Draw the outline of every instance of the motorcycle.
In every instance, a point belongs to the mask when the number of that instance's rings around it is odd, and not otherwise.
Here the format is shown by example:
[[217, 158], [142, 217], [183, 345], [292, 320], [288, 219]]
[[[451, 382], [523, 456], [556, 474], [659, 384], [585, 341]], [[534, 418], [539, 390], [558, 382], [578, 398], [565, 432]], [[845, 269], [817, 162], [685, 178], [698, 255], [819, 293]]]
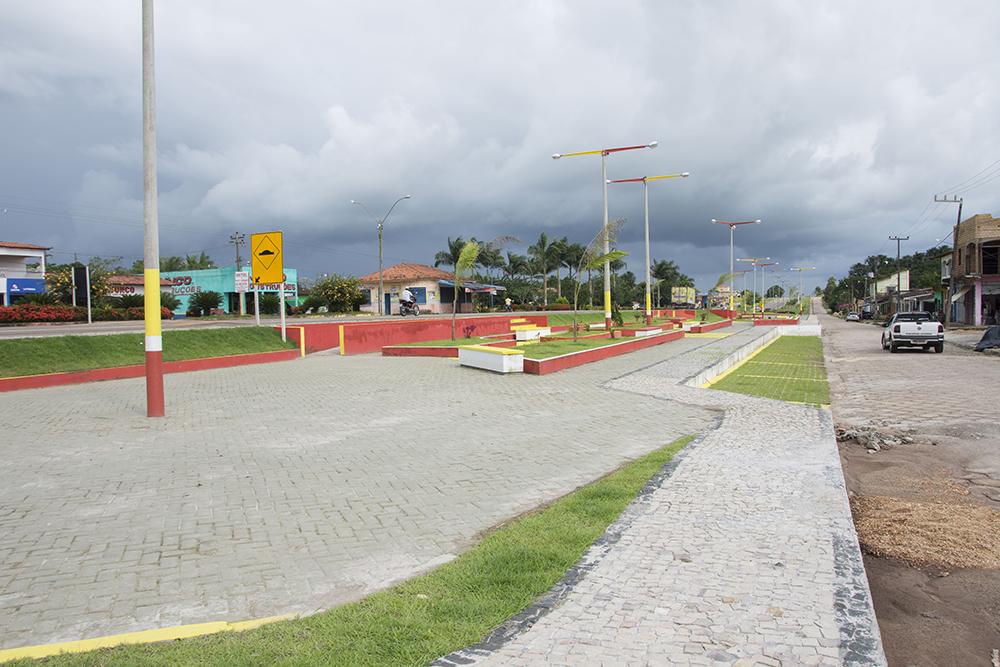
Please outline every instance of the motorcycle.
[[400, 309], [399, 314], [404, 317], [408, 315], [419, 316], [420, 312], [419, 306], [414, 302], [400, 302]]

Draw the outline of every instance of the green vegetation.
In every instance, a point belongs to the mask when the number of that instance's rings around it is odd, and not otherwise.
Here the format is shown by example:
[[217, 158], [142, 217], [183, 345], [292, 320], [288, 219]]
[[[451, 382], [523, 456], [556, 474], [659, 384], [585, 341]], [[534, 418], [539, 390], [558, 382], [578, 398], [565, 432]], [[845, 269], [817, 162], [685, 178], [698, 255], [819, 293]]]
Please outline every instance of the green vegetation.
[[126, 646], [46, 659], [45, 665], [251, 665], [291, 664], [372, 666], [427, 665], [436, 658], [481, 640], [489, 631], [530, 604], [551, 588], [620, 514], [655, 473], [692, 439], [688, 436], [655, 451], [566, 496], [547, 507], [501, 527], [459, 558], [433, 571], [362, 600], [305, 618], [277, 623], [241, 633], [227, 633], [169, 643]]
[[[0, 377], [9, 377], [114, 367], [144, 363], [144, 334], [126, 334], [65, 336], [0, 340]], [[278, 331], [264, 327], [241, 327], [164, 332], [164, 361], [170, 361], [272, 351], [296, 347], [292, 342], [283, 342]]]
[[711, 386], [715, 389], [788, 401], [820, 405], [829, 405], [829, 389], [823, 359], [822, 344], [819, 337], [805, 336], [781, 336], [744, 364]]

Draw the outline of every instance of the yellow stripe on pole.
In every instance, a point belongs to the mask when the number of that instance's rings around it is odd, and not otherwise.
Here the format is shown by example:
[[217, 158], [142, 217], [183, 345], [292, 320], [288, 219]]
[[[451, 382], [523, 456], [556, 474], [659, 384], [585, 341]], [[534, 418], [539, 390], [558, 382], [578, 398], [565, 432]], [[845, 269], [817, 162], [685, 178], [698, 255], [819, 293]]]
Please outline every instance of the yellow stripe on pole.
[[650, 176], [644, 178], [648, 181], [655, 180], [659, 180], [677, 178], [683, 177], [681, 173], [676, 174], [665, 175], [655, 176]]
[[158, 269], [144, 269], [144, 311], [145, 337], [161, 337], [161, 316], [160, 289], [160, 273]]
[[650, 315], [652, 311], [651, 306], [651, 296], [648, 292], [645, 296], [645, 303], [646, 315]]
[[577, 156], [594, 155], [598, 155], [603, 153], [603, 149], [596, 150], [584, 151], [579, 152], [565, 153], [560, 154], [560, 157], [570, 157]]
[[604, 292], [604, 299], [605, 313], [607, 318], [611, 317], [612, 310], [611, 293], [610, 289]]

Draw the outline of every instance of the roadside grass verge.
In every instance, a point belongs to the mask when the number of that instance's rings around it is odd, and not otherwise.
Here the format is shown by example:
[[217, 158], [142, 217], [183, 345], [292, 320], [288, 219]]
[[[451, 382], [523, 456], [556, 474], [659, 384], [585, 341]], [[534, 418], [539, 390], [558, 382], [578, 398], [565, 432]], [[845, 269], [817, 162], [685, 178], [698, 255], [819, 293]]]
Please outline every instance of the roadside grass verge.
[[379, 666], [426, 665], [437, 658], [480, 641], [487, 633], [550, 589], [620, 514], [654, 474], [694, 437], [689, 435], [640, 458], [537, 511], [499, 527], [466, 553], [433, 571], [361, 600], [305, 618], [276, 623], [252, 630], [158, 644], [124, 646], [79, 654], [66, 654], [34, 662], [22, 661], [11, 664], [80, 665], [268, 665], [273, 664]]
[[731, 373], [711, 385], [713, 389], [815, 405], [828, 405], [830, 401], [826, 371], [824, 366], [822, 344], [818, 336], [782, 336], [776, 340]]
[[606, 338], [580, 338], [575, 341], [571, 339], [528, 344], [517, 348], [524, 352], [524, 357], [530, 359], [544, 359], [565, 354], [601, 347], [634, 339], [616, 338], [612, 339]]
[[[124, 334], [64, 336], [0, 340], [0, 378], [115, 367], [144, 363], [144, 338], [142, 334]], [[167, 331], [163, 333], [164, 361], [171, 361], [273, 351], [294, 348], [295, 343], [281, 341], [280, 333], [268, 327], [240, 327], [181, 331]]]

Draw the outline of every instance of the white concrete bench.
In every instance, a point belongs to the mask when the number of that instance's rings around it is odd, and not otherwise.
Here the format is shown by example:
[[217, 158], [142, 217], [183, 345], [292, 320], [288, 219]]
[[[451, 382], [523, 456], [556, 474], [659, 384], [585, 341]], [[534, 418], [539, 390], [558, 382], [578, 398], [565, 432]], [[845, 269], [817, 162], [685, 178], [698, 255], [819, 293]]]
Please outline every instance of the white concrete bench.
[[501, 373], [523, 373], [523, 351], [518, 349], [477, 345], [459, 346], [459, 359], [460, 365]]
[[551, 335], [551, 327], [538, 327], [531, 329], [523, 329], [519, 328], [514, 332], [516, 340], [520, 342], [526, 341], [537, 340], [541, 337]]

